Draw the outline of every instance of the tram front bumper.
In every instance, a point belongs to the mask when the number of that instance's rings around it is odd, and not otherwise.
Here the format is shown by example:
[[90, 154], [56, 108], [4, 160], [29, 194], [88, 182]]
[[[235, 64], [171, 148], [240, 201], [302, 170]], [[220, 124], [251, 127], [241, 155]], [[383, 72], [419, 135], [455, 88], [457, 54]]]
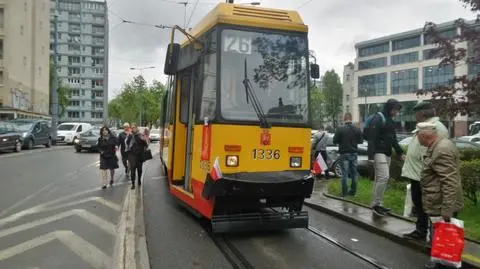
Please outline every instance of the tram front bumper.
[[246, 173], [226, 174], [221, 178], [217, 180], [213, 180], [208, 173], [202, 195], [207, 199], [214, 197], [287, 197], [309, 198], [313, 192], [314, 182], [314, 178], [309, 171], [282, 171], [278, 172], [258, 172]]

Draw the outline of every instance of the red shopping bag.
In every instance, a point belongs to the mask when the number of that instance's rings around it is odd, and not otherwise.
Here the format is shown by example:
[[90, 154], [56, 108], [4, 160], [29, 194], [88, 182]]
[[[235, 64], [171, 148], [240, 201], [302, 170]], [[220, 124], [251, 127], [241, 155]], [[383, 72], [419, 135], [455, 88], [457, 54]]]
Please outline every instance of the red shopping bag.
[[432, 242], [431, 256], [431, 260], [437, 263], [457, 268], [460, 268], [462, 263], [462, 254], [465, 246], [464, 235], [463, 221], [456, 219], [452, 218], [450, 223], [442, 221], [434, 223], [434, 232]]

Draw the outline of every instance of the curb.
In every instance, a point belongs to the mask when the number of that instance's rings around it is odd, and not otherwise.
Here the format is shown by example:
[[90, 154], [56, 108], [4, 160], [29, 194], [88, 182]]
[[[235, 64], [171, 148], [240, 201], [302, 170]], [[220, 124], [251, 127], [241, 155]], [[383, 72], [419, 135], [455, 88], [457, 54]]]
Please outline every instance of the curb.
[[[319, 211], [335, 217], [342, 220], [353, 224], [359, 226], [359, 227], [368, 231], [384, 237], [393, 241], [399, 244], [413, 249], [421, 252], [425, 254], [430, 255], [430, 251], [425, 245], [415, 241], [407, 240], [401, 236], [393, 234], [384, 230], [375, 227], [365, 222], [334, 210], [329, 208], [305, 201], [304, 204], [309, 207]], [[468, 261], [462, 260], [462, 268], [473, 269], [480, 268], [473, 264]]]
[[[370, 209], [367, 205], [354, 201], [346, 199], [336, 196], [325, 193], [323, 193], [324, 196], [328, 198], [337, 200], [354, 204], [355, 205], [365, 208]], [[394, 213], [390, 213], [389, 216], [415, 224], [415, 221], [413, 220]], [[480, 245], [480, 241], [473, 239], [465, 237], [464, 239], [473, 243]]]
[[139, 199], [138, 206], [136, 213], [136, 219], [138, 223], [135, 228], [136, 232], [136, 237], [139, 239], [136, 243], [137, 249], [136, 254], [138, 254], [137, 260], [139, 264], [138, 263], [140, 269], [150, 269], [150, 264], [147, 245], [146, 238], [146, 231], [144, 217], [144, 203], [143, 199], [144, 191], [144, 176], [147, 169], [142, 173], [142, 178], [141, 180], [142, 184], [140, 190], [139, 197], [136, 198]]

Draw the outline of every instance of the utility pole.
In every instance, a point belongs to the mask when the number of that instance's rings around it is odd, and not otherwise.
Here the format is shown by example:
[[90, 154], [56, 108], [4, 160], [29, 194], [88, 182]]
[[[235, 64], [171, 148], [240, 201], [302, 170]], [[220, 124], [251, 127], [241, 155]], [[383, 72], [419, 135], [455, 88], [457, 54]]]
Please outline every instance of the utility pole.
[[54, 66], [52, 83], [51, 88], [51, 93], [52, 97], [51, 99], [52, 127], [52, 144], [56, 145], [57, 141], [57, 127], [59, 119], [58, 120], [59, 115], [58, 96], [58, 79], [57, 72], [58, 38], [58, 0], [55, 0], [54, 21], [54, 38], [53, 51], [54, 49], [53, 60]]

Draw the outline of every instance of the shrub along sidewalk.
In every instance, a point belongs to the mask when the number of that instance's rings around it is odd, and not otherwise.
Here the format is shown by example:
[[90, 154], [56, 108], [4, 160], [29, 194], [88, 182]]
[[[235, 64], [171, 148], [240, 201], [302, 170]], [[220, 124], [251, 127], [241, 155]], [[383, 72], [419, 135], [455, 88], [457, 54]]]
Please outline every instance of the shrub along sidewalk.
[[[465, 231], [467, 237], [476, 240], [480, 240], [480, 213], [480, 206], [475, 206], [471, 199], [464, 199], [465, 207], [459, 214], [459, 218], [465, 222]], [[393, 212], [399, 215], [403, 215], [406, 190], [406, 186], [409, 182], [390, 180], [388, 188], [385, 194], [385, 206], [392, 208]], [[357, 194], [355, 197], [348, 196], [347, 199], [369, 206], [371, 205], [373, 194], [373, 181], [367, 178], [359, 178]], [[339, 196], [341, 193], [341, 179], [330, 180], [328, 187], [328, 192], [330, 195]]]

